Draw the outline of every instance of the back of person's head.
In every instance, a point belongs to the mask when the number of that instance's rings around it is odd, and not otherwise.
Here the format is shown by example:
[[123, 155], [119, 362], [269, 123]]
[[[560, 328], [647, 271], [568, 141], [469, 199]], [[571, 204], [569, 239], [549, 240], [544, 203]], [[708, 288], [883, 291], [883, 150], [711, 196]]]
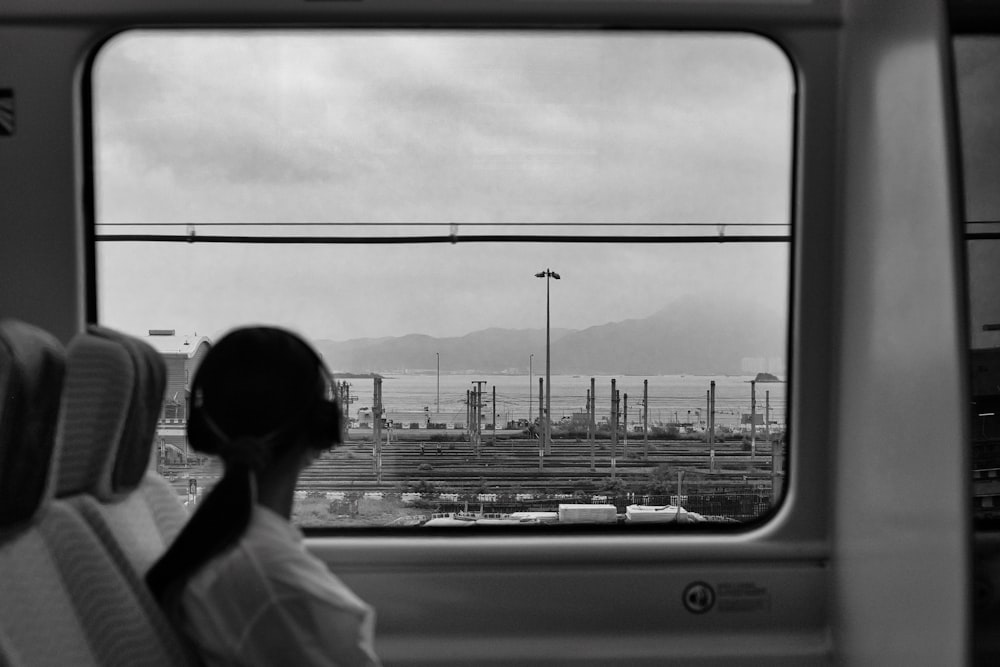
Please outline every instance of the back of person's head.
[[206, 562], [236, 543], [247, 529], [256, 499], [256, 474], [266, 470], [282, 454], [329, 448], [340, 441], [340, 407], [332, 397], [333, 381], [318, 354], [298, 336], [282, 329], [267, 327], [249, 327], [231, 331], [210, 349], [197, 370], [191, 389], [191, 402], [187, 426], [189, 443], [198, 451], [218, 456], [226, 463], [226, 472], [161, 559], [150, 570], [145, 580], [156, 598], [169, 608], [176, 604], [185, 584]]
[[271, 458], [285, 448], [303, 441], [317, 449], [327, 448], [340, 440], [340, 409], [331, 397], [332, 379], [318, 355], [300, 338], [286, 330], [269, 327], [253, 327], [235, 330], [224, 337], [209, 351], [197, 371], [191, 389], [191, 404], [187, 428], [189, 442], [196, 451], [217, 455], [228, 464], [242, 464], [255, 469], [265, 467]]

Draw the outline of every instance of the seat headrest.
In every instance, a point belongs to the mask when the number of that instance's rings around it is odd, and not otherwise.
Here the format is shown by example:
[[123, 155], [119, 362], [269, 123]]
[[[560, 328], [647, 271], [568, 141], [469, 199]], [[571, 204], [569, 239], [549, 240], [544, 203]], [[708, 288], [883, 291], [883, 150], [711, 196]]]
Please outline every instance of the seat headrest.
[[162, 357], [153, 347], [139, 339], [105, 327], [92, 326], [88, 329], [90, 334], [118, 343], [125, 347], [131, 357], [135, 373], [135, 382], [126, 420], [107, 487], [98, 489], [103, 494], [119, 495], [129, 493], [140, 484], [148, 467], [166, 387], [166, 366]]
[[0, 529], [30, 521], [45, 504], [51, 494], [50, 474], [56, 443], [55, 437], [65, 370], [65, 353], [59, 341], [42, 329], [14, 320], [1, 320], [0, 325]]
[[62, 497], [84, 493], [97, 494], [102, 482], [110, 478], [114, 463], [114, 457], [124, 430], [135, 382], [134, 365], [125, 347], [118, 343], [87, 333], [81, 333], [74, 337], [67, 348], [67, 367], [62, 409], [57, 438], [60, 444], [56, 496]]
[[103, 501], [110, 501], [128, 494], [140, 484], [148, 465], [165, 388], [166, 370], [162, 358], [152, 347], [138, 339], [105, 327], [91, 326], [71, 342], [68, 349], [68, 367], [60, 437], [62, 445], [57, 496], [88, 493]]

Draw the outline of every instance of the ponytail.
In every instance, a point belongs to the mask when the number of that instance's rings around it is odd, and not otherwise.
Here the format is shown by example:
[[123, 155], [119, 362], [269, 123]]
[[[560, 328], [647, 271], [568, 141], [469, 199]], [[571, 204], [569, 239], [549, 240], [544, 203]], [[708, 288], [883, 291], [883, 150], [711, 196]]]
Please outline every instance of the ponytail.
[[240, 464], [228, 464], [224, 475], [202, 502], [165, 553], [146, 574], [146, 582], [154, 597], [167, 612], [172, 612], [179, 603], [180, 595], [190, 578], [207, 562], [236, 544], [248, 527], [256, 499], [256, 484], [254, 472], [248, 466]]

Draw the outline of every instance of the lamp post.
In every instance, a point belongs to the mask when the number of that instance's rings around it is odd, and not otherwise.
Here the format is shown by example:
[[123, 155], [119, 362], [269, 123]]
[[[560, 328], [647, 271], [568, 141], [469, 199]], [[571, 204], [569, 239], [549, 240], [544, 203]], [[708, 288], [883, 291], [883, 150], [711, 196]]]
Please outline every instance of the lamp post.
[[437, 375], [436, 398], [436, 413], [439, 413], [439, 405], [440, 383], [440, 356], [439, 352], [436, 352], [437, 362]]
[[546, 278], [546, 363], [545, 394], [544, 434], [543, 449], [546, 454], [550, 453], [551, 447], [551, 393], [550, 370], [550, 278], [561, 279], [559, 274], [547, 268], [546, 270], [535, 274], [535, 278]]
[[533, 354], [529, 354], [529, 415], [528, 417], [529, 427], [530, 429], [532, 422], [532, 366]]

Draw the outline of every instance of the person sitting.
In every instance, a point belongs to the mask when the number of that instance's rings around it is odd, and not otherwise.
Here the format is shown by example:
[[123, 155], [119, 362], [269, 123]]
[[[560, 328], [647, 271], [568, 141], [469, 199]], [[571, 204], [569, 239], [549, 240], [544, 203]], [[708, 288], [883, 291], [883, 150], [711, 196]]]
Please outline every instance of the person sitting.
[[224, 474], [159, 561], [147, 572], [146, 583], [177, 628], [191, 640], [207, 665], [380, 665], [373, 647], [375, 612], [305, 549], [301, 533], [289, 523], [298, 475], [325, 450], [341, 441], [341, 408], [333, 398], [333, 379], [316, 352], [299, 337], [282, 329], [267, 327], [239, 328], [223, 337], [209, 350], [197, 371], [191, 389], [191, 405], [187, 428], [189, 443], [198, 451], [219, 456], [224, 464]]

